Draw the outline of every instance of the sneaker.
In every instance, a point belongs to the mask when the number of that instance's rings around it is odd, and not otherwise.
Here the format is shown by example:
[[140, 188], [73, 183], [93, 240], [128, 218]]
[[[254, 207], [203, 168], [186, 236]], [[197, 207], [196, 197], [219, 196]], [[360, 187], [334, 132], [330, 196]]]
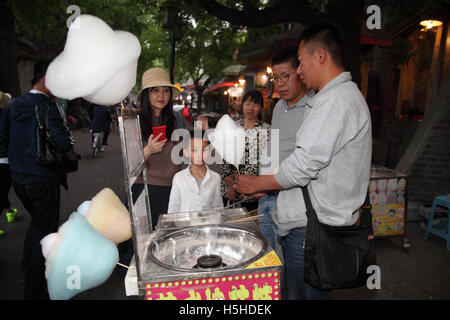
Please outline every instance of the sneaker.
[[10, 207], [11, 211], [6, 211], [6, 214], [7, 220], [9, 223], [15, 221], [16, 216], [18, 213], [18, 212], [16, 208], [11, 208]]
[[103, 152], [105, 150], [105, 146], [103, 145], [101, 145], [99, 149], [100, 152]]

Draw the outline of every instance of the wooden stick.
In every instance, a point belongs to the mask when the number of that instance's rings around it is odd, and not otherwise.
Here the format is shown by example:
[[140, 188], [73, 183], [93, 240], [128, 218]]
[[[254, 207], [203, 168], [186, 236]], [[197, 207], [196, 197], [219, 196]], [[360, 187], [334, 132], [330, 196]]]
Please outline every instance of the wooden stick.
[[129, 266], [127, 266], [119, 262], [117, 262], [117, 265], [121, 266], [127, 269], [129, 269]]
[[263, 209], [261, 208], [257, 208], [247, 213], [249, 215], [251, 215], [257, 212], [258, 212], [259, 209]]
[[246, 218], [242, 218], [228, 221], [225, 223], [237, 223], [251, 221], [258, 219], [261, 216], [263, 216], [263, 214], [259, 214], [259, 215], [247, 217]]

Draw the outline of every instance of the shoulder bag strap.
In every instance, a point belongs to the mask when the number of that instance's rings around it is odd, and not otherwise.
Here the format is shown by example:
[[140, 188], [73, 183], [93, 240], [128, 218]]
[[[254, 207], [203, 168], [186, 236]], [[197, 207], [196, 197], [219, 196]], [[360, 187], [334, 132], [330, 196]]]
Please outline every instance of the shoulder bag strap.
[[303, 187], [301, 187], [305, 204], [306, 206], [306, 215], [308, 219], [308, 221], [318, 221], [317, 215], [312, 205], [307, 187], [307, 185]]
[[41, 123], [39, 114], [38, 110], [39, 108], [37, 104], [35, 104], [35, 109], [34, 107], [36, 118], [36, 120], [38, 125], [42, 130], [43, 126], [42, 123]]
[[[363, 226], [371, 225], [372, 224], [372, 220], [371, 207], [369, 196], [369, 192], [367, 190], [365, 201], [362, 207], [362, 211], [360, 215], [360, 225]], [[315, 219], [318, 221], [317, 215], [312, 205], [307, 187], [308, 186], [303, 186], [305, 187], [301, 187], [306, 207], [306, 213], [308, 220], [311, 219]]]
[[372, 225], [372, 213], [371, 211], [372, 207], [370, 203], [369, 193], [367, 190], [365, 202], [362, 207], [362, 211], [360, 215], [360, 225], [363, 226], [367, 226]]

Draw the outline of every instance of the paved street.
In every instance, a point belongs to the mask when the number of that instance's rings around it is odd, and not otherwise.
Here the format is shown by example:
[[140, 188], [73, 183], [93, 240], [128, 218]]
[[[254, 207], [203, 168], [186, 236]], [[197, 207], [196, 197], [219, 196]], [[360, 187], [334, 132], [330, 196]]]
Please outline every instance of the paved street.
[[[366, 288], [342, 290], [332, 292], [332, 298], [337, 299], [450, 299], [450, 251], [446, 250], [444, 240], [431, 235], [429, 240], [424, 240], [424, 232], [416, 221], [407, 224], [408, 236], [411, 246], [409, 252], [402, 249], [399, 237], [377, 239], [376, 243], [378, 259], [381, 271], [381, 290], [370, 290]], [[73, 132], [76, 139], [76, 149], [83, 157], [80, 163], [79, 171], [69, 176], [69, 191], [62, 190], [61, 218], [60, 222], [64, 223], [68, 217], [82, 202], [91, 198], [104, 187], [111, 187], [122, 200], [124, 196], [123, 173], [119, 136], [117, 131], [111, 134], [109, 144], [105, 152], [99, 155], [97, 159], [92, 158], [90, 147], [90, 136], [87, 130]], [[11, 299], [22, 299], [22, 286], [19, 282], [20, 261], [24, 237], [29, 222], [29, 218], [12, 190], [9, 197], [14, 206], [19, 209], [20, 215], [14, 223], [7, 223], [5, 215], [0, 218], [0, 229], [5, 231], [5, 235], [0, 238], [0, 300]], [[123, 281], [114, 273], [103, 285], [76, 296], [72, 299], [102, 299], [106, 300], [121, 299], [135, 299], [126, 296]]]

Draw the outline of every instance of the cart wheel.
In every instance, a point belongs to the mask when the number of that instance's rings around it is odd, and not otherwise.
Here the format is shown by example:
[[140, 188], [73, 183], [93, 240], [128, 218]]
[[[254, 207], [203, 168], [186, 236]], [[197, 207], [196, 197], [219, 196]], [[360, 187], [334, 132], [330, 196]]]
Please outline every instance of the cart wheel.
[[409, 251], [410, 247], [410, 244], [408, 238], [404, 237], [406, 238], [402, 238], [401, 243], [402, 241], [402, 246], [405, 251]]

